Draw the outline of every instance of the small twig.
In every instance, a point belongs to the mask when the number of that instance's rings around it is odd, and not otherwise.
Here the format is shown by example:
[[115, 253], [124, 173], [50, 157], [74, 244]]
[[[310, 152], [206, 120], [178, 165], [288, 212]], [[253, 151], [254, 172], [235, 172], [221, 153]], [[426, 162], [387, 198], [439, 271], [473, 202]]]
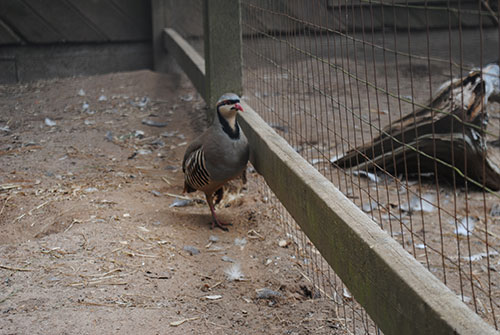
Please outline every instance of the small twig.
[[37, 149], [41, 149], [42, 147], [38, 145], [35, 145], [31, 146], [23, 147], [7, 150], [1, 150], [0, 152], [0, 156], [4, 155], [11, 154], [19, 152], [20, 153], [24, 151], [28, 151]]
[[162, 178], [163, 182], [164, 180], [168, 185], [172, 185], [171, 184], [168, 179], [164, 176]]
[[486, 231], [485, 229], [481, 227], [477, 227], [477, 229], [485, 233], [487, 233], [487, 234], [500, 240], [500, 236], [490, 231]]
[[[106, 279], [116, 278], [115, 277], [117, 276], [115, 275], [108, 275], [106, 276], [101, 276], [101, 278], [96, 279], [92, 279], [92, 280], [88, 282], [91, 283], [96, 283], [101, 282]], [[83, 279], [83, 277], [88, 277], [88, 276], [80, 274], [80, 275]]]
[[301, 271], [299, 270], [298, 272], [308, 281], [325, 296], [331, 300], [334, 300], [332, 296], [328, 294], [322, 289], [314, 284], [314, 282], [305, 274]]
[[186, 196], [180, 195], [169, 193], [164, 193], [168, 196], [181, 199], [188, 200], [193, 200], [190, 197]]
[[126, 285], [129, 283], [125, 282], [105, 282], [104, 279], [98, 279], [100, 280], [95, 280], [86, 282], [74, 283], [69, 284], [69, 286], [75, 287], [80, 286], [84, 286], [82, 287], [93, 285]]
[[151, 137], [147, 137], [142, 139], [136, 140], [136, 143], [139, 144], [145, 143], [145, 142], [154, 140], [155, 139], [157, 138], [154, 136], [149, 136]]
[[82, 301], [78, 301], [79, 304], [91, 306], [96, 306], [111, 307], [115, 307], [118, 305], [114, 304], [108, 304], [92, 302]]
[[[104, 277], [109, 275], [115, 272], [123, 271], [123, 269], [121, 268], [117, 268], [102, 274], [95, 274], [85, 275], [85, 277]], [[81, 276], [83, 276], [82, 274]]]
[[224, 282], [220, 281], [218, 282], [212, 286], [211, 286], [207, 289], [211, 290], [223, 283]]
[[12, 267], [0, 264], [0, 268], [13, 271], [22, 271], [20, 272], [34, 271], [34, 269], [26, 268], [22, 268]]
[[255, 239], [260, 238], [261, 240], [265, 240], [265, 237], [264, 237], [258, 233], [254, 230], [252, 229], [247, 232], [247, 236], [250, 238]]
[[135, 234], [137, 237], [138, 238], [144, 242], [148, 243], [149, 241], [148, 242], [145, 238], [138, 234]]
[[17, 188], [21, 187], [21, 185], [17, 184], [4, 184], [0, 185], [0, 191], [4, 191]]
[[71, 229], [75, 223], [82, 223], [82, 221], [75, 219], [73, 219], [73, 220], [69, 226], [64, 230], [64, 234], [65, 233]]
[[139, 257], [152, 258], [156, 258], [160, 256], [154, 255], [149, 255], [137, 253], [127, 251], [123, 251], [121, 252], [129, 256], [133, 257], [135, 256]]
[[86, 246], [88, 242], [84, 234], [82, 233], [79, 234], [83, 237], [83, 241], [84, 240], [81, 246], [82, 249], [83, 247], [83, 250]]
[[0, 303], [3, 303], [4, 302], [14, 295], [20, 290], [18, 289], [14, 289], [12, 292], [2, 299], [0, 299]]
[[193, 318], [188, 318], [177, 321], [171, 322], [169, 326], [176, 327], [183, 324], [183, 323], [196, 320], [200, 318], [201, 317], [191, 317]]
[[114, 249], [110, 251], [105, 252], [105, 253], [100, 256], [101, 258], [108, 254], [111, 254], [116, 252], [119, 251], [124, 250], [122, 249], [126, 248], [126, 246], [121, 246], [123, 247], [119, 247]]
[[483, 0], [481, 1], [485, 7], [489, 12], [497, 24], [499, 23], [499, 20], [496, 14], [492, 9], [487, 1]]
[[0, 211], [0, 215], [3, 213], [4, 209], [5, 208], [7, 203], [11, 196], [9, 195], [5, 200], [2, 207]]
[[24, 213], [22, 214], [15, 219], [12, 223], [13, 224], [14, 224], [18, 221], [22, 219], [26, 214], [27, 213]]
[[[13, 224], [20, 220], [28, 213], [30, 215], [32, 215], [32, 211], [39, 209], [44, 206], [52, 200], [49, 200], [37, 206], [26, 213], [24, 213], [17, 217], [12, 223]], [[35, 222], [31, 224], [32, 227], [35, 223]]]
[[[228, 328], [232, 328], [229, 326], [227, 326], [219, 324], [214, 323], [214, 322], [209, 321], [207, 322], [216, 327], [228, 329]], [[207, 323], [206, 321], [205, 323]]]
[[37, 210], [41, 208], [50, 202], [52, 200], [48, 200], [50, 201], [47, 201], [39, 205], [32, 209], [27, 213], [30, 215], [32, 215], [32, 212], [35, 210]]
[[207, 252], [223, 252], [229, 249], [227, 248], [223, 248], [219, 249], [211, 249], [205, 251]]

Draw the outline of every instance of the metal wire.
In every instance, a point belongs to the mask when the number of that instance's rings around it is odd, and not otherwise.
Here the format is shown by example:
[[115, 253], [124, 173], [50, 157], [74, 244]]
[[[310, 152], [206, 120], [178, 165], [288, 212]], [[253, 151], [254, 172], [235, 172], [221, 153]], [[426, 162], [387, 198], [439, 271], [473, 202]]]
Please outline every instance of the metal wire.
[[[500, 133], [499, 105], [493, 101], [479, 104], [478, 115], [482, 119], [489, 115], [489, 123], [474, 123], [467, 118], [469, 83], [464, 78], [474, 69], [480, 81], [487, 75], [482, 69], [499, 55], [499, 7], [497, 3], [480, 0], [438, 2], [407, 0], [319, 1], [242, 0], [245, 99], [303, 156], [374, 220], [430, 271], [441, 280], [478, 314], [498, 329], [500, 297], [499, 281], [500, 219], [494, 209], [500, 198], [500, 194], [487, 185], [487, 156], [482, 156], [480, 172], [474, 174], [474, 162], [466, 159], [460, 164], [461, 157], [474, 157], [466, 142], [467, 131], [476, 131], [487, 139], [488, 143], [497, 139]], [[297, 259], [307, 259], [306, 275], [322, 295], [331, 299], [338, 317], [349, 331], [356, 333], [375, 333], [380, 332], [363, 310], [349, 295], [340, 281], [293, 221], [284, 208], [276, 201], [285, 232], [295, 241]], [[418, 122], [420, 113], [425, 110], [431, 119], [448, 118], [451, 142], [460, 144], [449, 148], [450, 161], [443, 160], [441, 151], [442, 124], [432, 121], [429, 134], [422, 134], [420, 129], [397, 136], [395, 128]], [[446, 98], [455, 103], [459, 112], [429, 104], [441, 95], [441, 85], [456, 85]], [[383, 159], [373, 164], [359, 165], [361, 161], [373, 162], [378, 147], [372, 142], [381, 136], [390, 140], [389, 145], [380, 148]], [[339, 157], [354, 153], [352, 167], [335, 163]], [[410, 143], [407, 137], [413, 134], [417, 139]], [[430, 150], [424, 149], [430, 139]]]

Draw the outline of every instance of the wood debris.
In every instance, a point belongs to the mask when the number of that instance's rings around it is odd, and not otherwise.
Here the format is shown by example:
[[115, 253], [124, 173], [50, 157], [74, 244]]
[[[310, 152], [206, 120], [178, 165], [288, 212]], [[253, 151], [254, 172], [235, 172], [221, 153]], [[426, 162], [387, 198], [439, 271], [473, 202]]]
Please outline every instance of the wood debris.
[[380, 131], [380, 135], [370, 142], [349, 151], [342, 157], [331, 162], [339, 168], [354, 168], [365, 173], [384, 170], [396, 176], [402, 173], [414, 174], [419, 173], [436, 173], [448, 179], [454, 175], [458, 178], [465, 179], [479, 187], [485, 187], [494, 190], [500, 190], [500, 139], [487, 131], [489, 120], [488, 103], [500, 101], [499, 64], [489, 64], [481, 70], [474, 70], [463, 78], [450, 81], [444, 84], [435, 98], [425, 105], [419, 105], [411, 101], [406, 101], [421, 108], [390, 124]]
[[176, 321], [170, 323], [170, 326], [175, 327], [182, 325], [183, 323], [192, 321], [197, 320], [200, 318], [198, 317], [191, 317], [193, 318], [188, 318]]

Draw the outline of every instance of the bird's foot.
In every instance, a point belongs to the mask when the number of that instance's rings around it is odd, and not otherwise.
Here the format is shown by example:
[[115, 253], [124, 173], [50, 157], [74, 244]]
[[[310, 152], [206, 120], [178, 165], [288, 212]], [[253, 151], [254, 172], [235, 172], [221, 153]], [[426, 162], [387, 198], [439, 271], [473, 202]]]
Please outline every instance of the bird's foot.
[[213, 219], [212, 222], [211, 229], [214, 229], [215, 227], [216, 226], [220, 228], [225, 231], [229, 231], [227, 227], [225, 226], [232, 226], [232, 224], [231, 223], [227, 223], [220, 221], [217, 219]]

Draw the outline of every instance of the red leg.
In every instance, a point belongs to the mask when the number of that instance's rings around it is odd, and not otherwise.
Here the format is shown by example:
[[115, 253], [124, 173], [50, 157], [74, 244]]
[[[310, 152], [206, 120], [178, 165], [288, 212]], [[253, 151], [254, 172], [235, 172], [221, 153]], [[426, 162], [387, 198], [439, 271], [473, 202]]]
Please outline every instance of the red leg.
[[206, 199], [210, 209], [212, 216], [212, 224], [211, 228], [213, 229], [215, 226], [216, 225], [223, 230], [228, 231], [227, 225], [231, 225], [233, 224], [223, 222], [218, 220], [216, 215], [213, 203], [213, 195], [206, 195]]

